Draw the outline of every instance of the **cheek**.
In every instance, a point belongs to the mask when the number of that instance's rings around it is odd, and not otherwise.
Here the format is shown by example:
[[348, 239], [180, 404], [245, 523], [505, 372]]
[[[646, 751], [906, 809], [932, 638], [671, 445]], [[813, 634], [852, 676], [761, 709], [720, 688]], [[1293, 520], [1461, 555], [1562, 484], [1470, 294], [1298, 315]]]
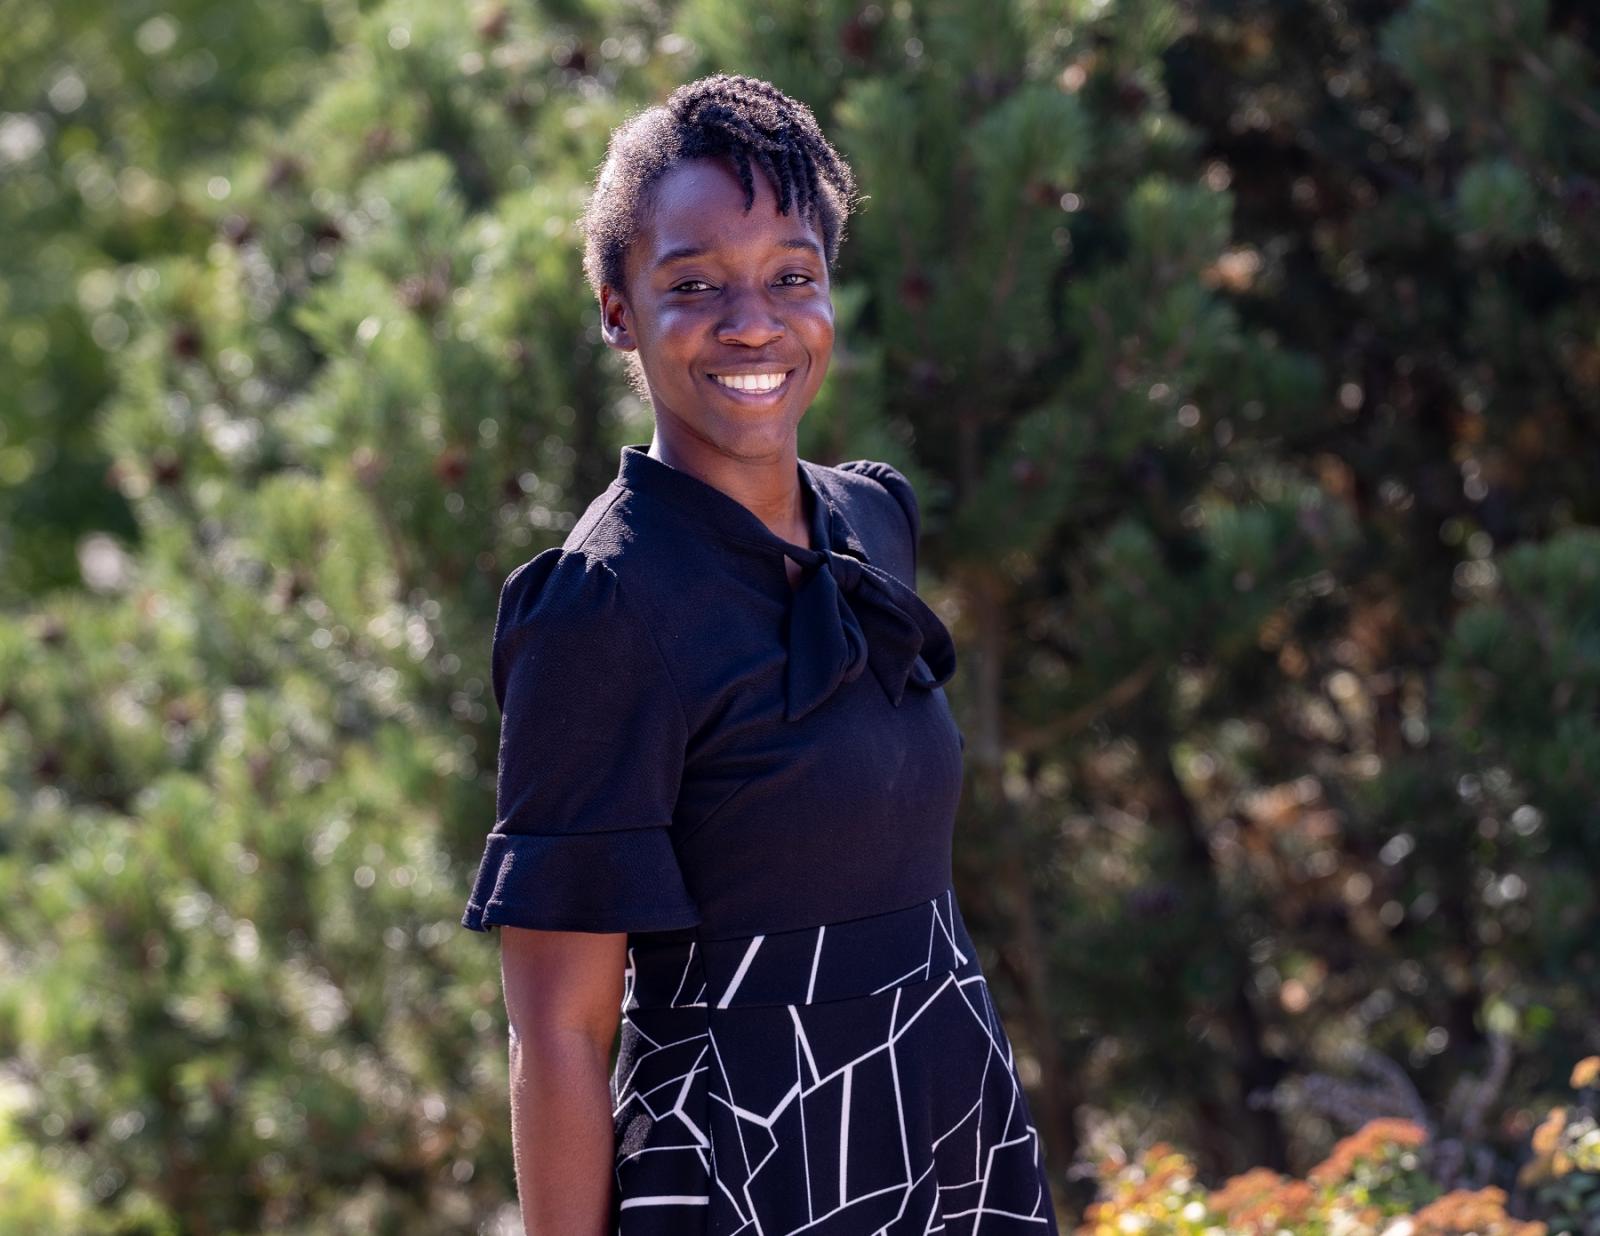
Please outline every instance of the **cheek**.
[[834, 312], [831, 301], [823, 301], [799, 313], [794, 320], [796, 330], [803, 336], [814, 351], [831, 348], [834, 337]]
[[683, 340], [703, 332], [705, 325], [704, 314], [692, 307], [673, 306], [660, 309], [655, 316], [655, 334], [658, 339], [669, 343]]
[[679, 308], [664, 308], [653, 315], [647, 348], [653, 355], [669, 365], [675, 365], [697, 355], [703, 350], [707, 324], [703, 315], [693, 309]]

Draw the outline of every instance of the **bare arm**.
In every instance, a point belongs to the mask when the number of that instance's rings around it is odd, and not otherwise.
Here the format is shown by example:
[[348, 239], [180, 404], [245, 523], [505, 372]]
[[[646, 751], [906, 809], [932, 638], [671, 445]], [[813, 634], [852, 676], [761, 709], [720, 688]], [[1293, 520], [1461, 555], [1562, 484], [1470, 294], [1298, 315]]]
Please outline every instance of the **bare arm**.
[[613, 1140], [608, 1060], [619, 1022], [627, 934], [548, 931], [502, 926], [502, 980], [510, 1024], [510, 1097], [515, 1169], [525, 1236], [607, 1236], [613, 1174]]

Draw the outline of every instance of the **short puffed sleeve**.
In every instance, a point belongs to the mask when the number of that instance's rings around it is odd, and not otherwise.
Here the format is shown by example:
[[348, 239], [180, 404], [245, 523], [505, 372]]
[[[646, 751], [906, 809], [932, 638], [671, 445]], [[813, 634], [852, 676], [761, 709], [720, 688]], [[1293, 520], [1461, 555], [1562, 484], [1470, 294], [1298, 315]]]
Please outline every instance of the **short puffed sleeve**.
[[592, 932], [668, 930], [696, 925], [701, 920], [678, 866], [669, 831], [683, 769], [687, 732], [675, 686], [649, 626], [629, 606], [614, 569], [581, 551], [551, 548], [515, 570], [502, 587], [492, 647], [492, 688], [501, 713], [495, 816], [462, 925], [481, 932], [499, 925]]
[[886, 462], [862, 459], [847, 461], [838, 465], [836, 469], [868, 476], [877, 481], [895, 500], [905, 517], [910, 538], [914, 580], [920, 536], [920, 507], [914, 488], [902, 472]]

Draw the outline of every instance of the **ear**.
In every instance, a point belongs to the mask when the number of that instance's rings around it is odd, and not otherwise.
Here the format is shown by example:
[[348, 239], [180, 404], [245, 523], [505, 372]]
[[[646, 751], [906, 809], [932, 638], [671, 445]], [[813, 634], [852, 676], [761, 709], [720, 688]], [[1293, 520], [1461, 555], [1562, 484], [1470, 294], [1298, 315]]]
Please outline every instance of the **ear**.
[[609, 284], [602, 284], [600, 292], [601, 326], [603, 339], [608, 346], [618, 351], [631, 352], [636, 350], [637, 344], [633, 331], [632, 312], [623, 295]]

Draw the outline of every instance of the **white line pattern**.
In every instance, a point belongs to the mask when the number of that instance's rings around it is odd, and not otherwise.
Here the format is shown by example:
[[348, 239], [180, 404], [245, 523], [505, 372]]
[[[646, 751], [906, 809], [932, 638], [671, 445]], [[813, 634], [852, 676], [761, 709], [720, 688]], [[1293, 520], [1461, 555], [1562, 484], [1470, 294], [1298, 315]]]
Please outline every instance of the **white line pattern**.
[[623, 1042], [612, 1081], [617, 1145], [614, 1219], [618, 1236], [1003, 1236], [1007, 1233], [1053, 1234], [1057, 1231], [1038, 1141], [1005, 1034], [950, 892], [922, 904], [871, 918], [737, 940], [645, 941], [629, 948], [623, 1007]]

